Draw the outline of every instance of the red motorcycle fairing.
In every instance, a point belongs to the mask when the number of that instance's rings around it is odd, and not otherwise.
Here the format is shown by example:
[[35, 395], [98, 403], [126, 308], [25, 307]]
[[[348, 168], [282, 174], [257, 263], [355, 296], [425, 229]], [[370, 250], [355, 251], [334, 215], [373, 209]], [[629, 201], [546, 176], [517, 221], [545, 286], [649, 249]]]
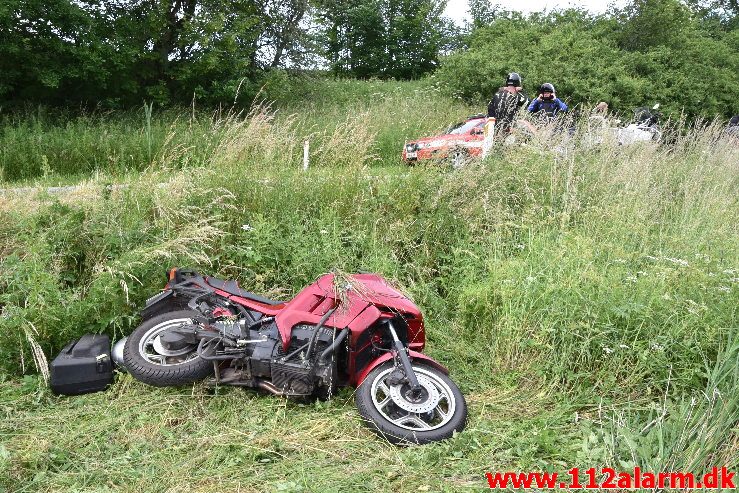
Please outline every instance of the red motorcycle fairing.
[[[268, 316], [274, 316], [285, 351], [289, 345], [292, 328], [299, 324], [317, 324], [330, 309], [337, 307], [336, 311], [325, 321], [324, 326], [340, 329], [349, 328], [353, 337], [368, 328], [381, 318], [399, 315], [404, 316], [408, 319], [408, 342], [411, 349], [422, 350], [425, 344], [425, 334], [422, 314], [418, 307], [404, 295], [389, 285], [381, 276], [374, 274], [356, 274], [351, 276], [351, 286], [334, 287], [335, 274], [325, 274], [312, 284], [303, 289], [292, 300], [278, 304], [270, 304], [247, 298], [225, 291], [210, 284], [208, 277], [202, 278], [216, 294], [235, 303]], [[172, 269], [170, 273], [170, 282], [174, 279], [177, 269]], [[171, 287], [169, 282], [165, 289]]]
[[[416, 305], [404, 295], [389, 285], [381, 276], [374, 274], [356, 274], [351, 276], [351, 286], [335, 286], [335, 274], [326, 274], [299, 292], [292, 300], [279, 304], [270, 304], [236, 295], [211, 285], [208, 277], [203, 279], [216, 294], [232, 302], [267, 316], [274, 316], [283, 347], [286, 352], [290, 344], [293, 327], [300, 324], [316, 325], [329, 310], [337, 308], [324, 323], [324, 327], [349, 330], [348, 374], [351, 382], [361, 381], [370, 369], [387, 360], [389, 356], [376, 357], [377, 353], [373, 348], [372, 336], [368, 330], [380, 320], [401, 316], [405, 321], [407, 342], [412, 354], [420, 354], [425, 345], [425, 332], [422, 314]], [[430, 363], [442, 368], [437, 362]], [[363, 377], [357, 378], [361, 372]], [[418, 358], [427, 358], [422, 355]]]
[[[372, 274], [358, 274], [352, 276], [352, 287], [334, 286], [335, 274], [326, 274], [304, 289], [292, 300], [288, 302], [275, 316], [277, 327], [282, 339], [283, 347], [286, 351], [290, 341], [292, 328], [299, 324], [317, 324], [330, 309], [337, 307], [323, 325], [340, 329], [348, 328], [352, 340], [357, 333], [365, 330], [381, 318], [399, 314], [422, 320], [421, 312], [407, 297], [390, 286], [380, 276]], [[416, 330], [408, 337], [417, 344], [425, 339], [422, 322], [414, 325]], [[339, 290], [343, 291], [340, 296]]]
[[[381, 364], [392, 359], [394, 354], [388, 352], [379, 357], [374, 360], [363, 369], [355, 381], [357, 382], [351, 382], [353, 385], [358, 386], [362, 383], [368, 374], [375, 368]], [[412, 361], [414, 360], [418, 360], [431, 366], [448, 375], [449, 373], [448, 369], [435, 360], [424, 354], [409, 349], [409, 355]]]

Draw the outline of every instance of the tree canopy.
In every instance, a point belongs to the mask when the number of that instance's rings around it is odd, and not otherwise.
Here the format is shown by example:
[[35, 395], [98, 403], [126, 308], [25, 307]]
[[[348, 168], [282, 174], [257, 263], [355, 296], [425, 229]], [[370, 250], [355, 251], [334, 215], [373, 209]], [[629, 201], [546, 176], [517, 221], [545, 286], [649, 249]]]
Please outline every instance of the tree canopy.
[[250, 101], [262, 85], [264, 74], [279, 68], [295, 71], [313, 69], [345, 77], [415, 79], [433, 72], [449, 93], [470, 100], [488, 99], [507, 71], [520, 71], [530, 89], [546, 81], [555, 83], [560, 95], [574, 102], [604, 100], [623, 108], [660, 101], [671, 113], [683, 111], [690, 115], [736, 114], [739, 82], [739, 33], [737, 0], [632, 0], [626, 7], [595, 16], [578, 9], [528, 15], [505, 11], [488, 0], [469, 0], [471, 21], [462, 29], [443, 16], [447, 0], [6, 0], [0, 3], [0, 104], [6, 107], [31, 103], [74, 106], [126, 107], [150, 100], [159, 104], [189, 104], [193, 99], [208, 105]]

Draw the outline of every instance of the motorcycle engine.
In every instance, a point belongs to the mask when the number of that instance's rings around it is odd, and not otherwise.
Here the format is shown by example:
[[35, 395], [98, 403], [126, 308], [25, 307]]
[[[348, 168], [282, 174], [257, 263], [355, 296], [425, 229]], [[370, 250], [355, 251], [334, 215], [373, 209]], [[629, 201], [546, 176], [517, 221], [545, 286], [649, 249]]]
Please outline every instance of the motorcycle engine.
[[326, 363], [320, 365], [318, 361], [322, 352], [332, 343], [333, 329], [321, 328], [310, 355], [307, 354], [309, 343], [316, 330], [314, 325], [299, 325], [292, 328], [290, 344], [287, 351], [283, 350], [282, 343], [275, 322], [256, 330], [251, 330], [249, 339], [258, 342], [250, 343], [243, 361], [246, 372], [251, 379], [268, 379], [280, 394], [292, 396], [309, 396], [315, 391], [317, 386], [332, 388], [336, 386], [336, 367], [338, 358], [329, 358]]

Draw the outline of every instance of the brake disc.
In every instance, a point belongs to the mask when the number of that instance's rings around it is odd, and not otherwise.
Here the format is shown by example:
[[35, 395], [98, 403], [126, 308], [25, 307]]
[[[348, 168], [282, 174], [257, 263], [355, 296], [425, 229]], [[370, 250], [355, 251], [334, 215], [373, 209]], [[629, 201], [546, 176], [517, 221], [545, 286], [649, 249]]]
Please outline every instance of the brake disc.
[[417, 413], [425, 413], [434, 409], [438, 404], [440, 400], [440, 395], [438, 390], [434, 384], [426, 376], [416, 373], [417, 380], [426, 392], [426, 399], [422, 402], [417, 403], [409, 401], [403, 394], [402, 389], [408, 385], [402, 385], [390, 386], [390, 396], [395, 404], [402, 409], [408, 412]]

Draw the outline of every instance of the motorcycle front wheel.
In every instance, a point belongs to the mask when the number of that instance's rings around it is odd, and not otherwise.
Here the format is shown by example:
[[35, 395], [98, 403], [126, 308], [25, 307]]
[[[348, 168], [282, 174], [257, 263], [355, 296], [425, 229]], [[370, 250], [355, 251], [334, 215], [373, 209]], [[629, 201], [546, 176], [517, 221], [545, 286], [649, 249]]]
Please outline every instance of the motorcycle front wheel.
[[178, 310], [167, 312], [144, 321], [126, 340], [123, 353], [124, 364], [128, 372], [138, 380], [154, 386], [170, 386], [185, 385], [202, 379], [214, 372], [212, 363], [201, 358], [197, 353], [197, 345], [186, 345], [178, 349], [166, 349], [160, 339], [163, 334], [172, 329], [180, 327], [184, 324], [195, 324], [203, 318], [197, 311], [187, 310]]
[[394, 368], [393, 362], [386, 362], [371, 371], [356, 391], [355, 402], [362, 417], [371, 429], [394, 444], [425, 444], [450, 438], [455, 431], [460, 432], [464, 429], [467, 417], [467, 406], [461, 391], [447, 375], [433, 367], [416, 363], [412, 365], [422, 390], [420, 397], [411, 395], [409, 384], [390, 385], [387, 380]]

